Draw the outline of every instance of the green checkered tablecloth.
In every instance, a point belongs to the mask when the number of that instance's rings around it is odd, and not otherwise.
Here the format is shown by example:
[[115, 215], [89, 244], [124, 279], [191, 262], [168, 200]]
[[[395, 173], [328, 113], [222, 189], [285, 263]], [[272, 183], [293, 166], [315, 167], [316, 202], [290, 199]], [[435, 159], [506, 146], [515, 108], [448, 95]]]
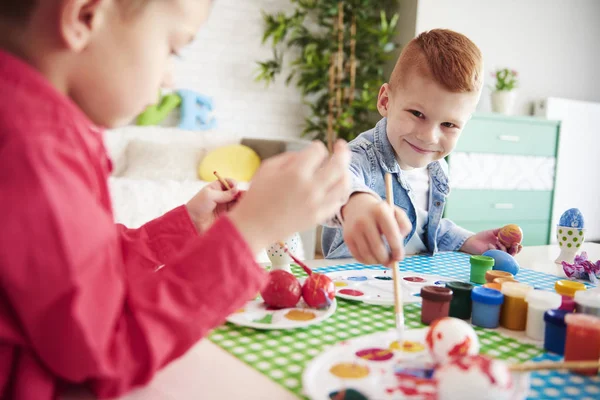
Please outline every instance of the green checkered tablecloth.
[[[293, 393], [302, 398], [302, 374], [307, 363], [330, 346], [341, 341], [394, 328], [395, 320], [393, 307], [383, 307], [348, 301], [338, 300], [338, 309], [334, 315], [320, 324], [303, 329], [287, 331], [276, 330], [262, 331], [226, 324], [213, 331], [209, 339], [248, 365], [264, 374]], [[495, 331], [476, 328], [481, 344], [481, 351], [494, 357], [514, 362], [523, 362], [543, 354], [542, 349], [501, 335]], [[412, 303], [404, 307], [406, 325], [407, 329], [421, 328], [420, 317], [420, 304]], [[305, 276], [304, 272], [296, 266], [293, 270], [297, 277]]]

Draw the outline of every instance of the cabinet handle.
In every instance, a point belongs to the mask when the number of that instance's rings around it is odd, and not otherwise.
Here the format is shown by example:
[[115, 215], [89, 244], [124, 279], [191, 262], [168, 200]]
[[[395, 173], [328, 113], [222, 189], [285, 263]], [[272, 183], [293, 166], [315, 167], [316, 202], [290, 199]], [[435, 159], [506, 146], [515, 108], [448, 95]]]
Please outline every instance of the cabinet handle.
[[514, 209], [514, 204], [510, 203], [496, 203], [495, 205], [494, 203], [494, 208], [499, 209], [503, 209], [507, 210], [510, 209]]
[[502, 141], [513, 142], [518, 142], [520, 141], [520, 137], [515, 135], [501, 135], [497, 137]]

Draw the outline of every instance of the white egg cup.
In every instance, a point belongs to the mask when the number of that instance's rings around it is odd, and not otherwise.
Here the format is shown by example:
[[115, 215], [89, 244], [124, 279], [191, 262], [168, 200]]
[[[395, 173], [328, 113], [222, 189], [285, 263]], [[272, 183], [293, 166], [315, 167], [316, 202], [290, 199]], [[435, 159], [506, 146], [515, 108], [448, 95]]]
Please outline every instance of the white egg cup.
[[585, 240], [585, 228], [575, 228], [563, 226], [557, 226], [556, 231], [556, 235], [560, 249], [560, 253], [555, 262], [557, 264], [562, 264], [563, 261], [572, 264], [576, 255], [579, 251]]
[[[271, 270], [284, 270], [288, 272], [292, 273], [291, 268], [291, 264], [293, 261], [291, 258], [278, 243], [274, 243], [269, 246], [266, 251], [268, 257], [271, 262]], [[290, 252], [296, 256], [297, 252], [300, 242], [300, 235], [297, 233], [284, 241], [285, 245], [286, 245]]]

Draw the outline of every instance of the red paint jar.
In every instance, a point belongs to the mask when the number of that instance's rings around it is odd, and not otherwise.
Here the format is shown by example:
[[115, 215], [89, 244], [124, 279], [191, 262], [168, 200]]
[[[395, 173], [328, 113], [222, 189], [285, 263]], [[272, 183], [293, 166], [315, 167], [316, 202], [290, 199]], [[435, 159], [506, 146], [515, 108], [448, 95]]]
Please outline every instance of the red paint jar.
[[422, 299], [421, 318], [421, 322], [426, 325], [428, 325], [435, 320], [444, 317], [448, 317], [451, 299], [453, 294], [452, 290], [445, 287], [431, 286], [426, 286], [421, 289], [420, 294]]
[[[566, 314], [565, 321], [567, 325], [567, 331], [564, 357], [565, 361], [597, 361], [600, 357], [600, 318], [595, 316], [582, 314]], [[593, 369], [579, 370], [572, 371], [580, 374], [593, 376], [598, 373], [598, 368]]]

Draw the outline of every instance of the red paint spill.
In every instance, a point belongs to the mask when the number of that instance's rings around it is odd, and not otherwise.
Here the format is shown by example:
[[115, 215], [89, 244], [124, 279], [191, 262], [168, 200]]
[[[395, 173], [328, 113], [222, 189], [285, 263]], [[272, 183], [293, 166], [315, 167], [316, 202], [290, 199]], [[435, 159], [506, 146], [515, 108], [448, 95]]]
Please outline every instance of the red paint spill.
[[416, 277], [404, 277], [403, 279], [410, 282], [419, 282], [419, 283], [427, 281], [423, 278], [419, 277], [414, 276]]
[[364, 349], [359, 351], [354, 354], [360, 358], [372, 361], [387, 361], [393, 357], [393, 353], [388, 350], [380, 348], [370, 348]]
[[[433, 321], [427, 333], [425, 340], [429, 348], [429, 349], [433, 349], [433, 332], [434, 332], [437, 325], [441, 320], [442, 319], [438, 319], [438, 320]], [[437, 338], [441, 339], [441, 333], [439, 333]]]
[[364, 293], [360, 291], [351, 289], [343, 289], [339, 291], [339, 293], [351, 296], [354, 296], [359, 297], [364, 295]]

